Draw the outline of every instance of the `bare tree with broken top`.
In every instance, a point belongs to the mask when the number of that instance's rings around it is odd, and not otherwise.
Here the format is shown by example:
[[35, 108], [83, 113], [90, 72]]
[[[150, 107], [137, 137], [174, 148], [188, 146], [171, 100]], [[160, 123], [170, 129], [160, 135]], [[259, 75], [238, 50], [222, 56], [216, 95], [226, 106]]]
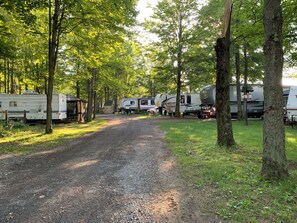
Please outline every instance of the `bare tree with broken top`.
[[216, 99], [217, 121], [217, 145], [222, 146], [230, 147], [235, 145], [235, 141], [233, 137], [233, 133], [231, 120], [230, 109], [230, 104], [229, 100], [230, 96], [229, 90], [230, 80], [230, 25], [232, 9], [232, 0], [227, 0], [225, 10], [224, 21], [222, 35], [217, 40], [215, 48], [217, 61], [216, 68]]

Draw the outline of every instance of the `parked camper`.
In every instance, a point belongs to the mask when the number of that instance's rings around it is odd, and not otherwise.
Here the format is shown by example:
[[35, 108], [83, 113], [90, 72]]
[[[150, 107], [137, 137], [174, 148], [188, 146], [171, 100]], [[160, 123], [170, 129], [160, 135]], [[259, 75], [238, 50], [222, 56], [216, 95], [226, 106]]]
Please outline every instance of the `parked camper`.
[[125, 98], [121, 100], [119, 108], [119, 112], [120, 112], [123, 114], [131, 113], [135, 112], [146, 111], [150, 110], [150, 109], [155, 107], [154, 98], [148, 97], [146, 98]]
[[[192, 93], [190, 94], [181, 94], [180, 103], [180, 111], [183, 115], [190, 114], [190, 113], [197, 114], [200, 112], [201, 108], [201, 104], [200, 95], [196, 93]], [[176, 105], [176, 95], [172, 94], [157, 94], [155, 99], [155, 103], [159, 110], [161, 114], [168, 114], [170, 115], [175, 113]]]
[[[247, 101], [247, 111], [248, 117], [252, 117], [259, 118], [263, 116], [264, 108], [264, 103], [263, 86], [261, 85], [248, 85], [250, 86], [252, 91], [251, 90], [248, 94]], [[209, 85], [204, 87], [203, 87], [200, 93], [202, 104], [207, 105], [213, 107], [215, 106], [216, 88], [215, 85]], [[237, 101], [237, 94], [236, 85], [232, 84], [230, 86], [230, 106], [231, 116], [233, 117], [237, 117], [238, 112]], [[241, 103], [243, 107], [243, 92], [241, 92], [242, 99]]]
[[159, 114], [164, 115], [168, 114], [167, 113], [165, 107], [164, 107], [166, 102], [169, 101], [175, 101], [176, 99], [176, 95], [172, 94], [157, 94], [155, 97], [155, 105], [159, 113]]
[[[25, 119], [29, 121], [34, 120], [46, 120], [46, 108], [47, 100], [45, 94], [0, 94], [0, 120], [5, 120], [5, 111], [7, 112], [8, 118], [13, 119]], [[67, 118], [67, 108], [66, 95], [60, 94], [53, 94], [52, 101], [52, 119], [61, 121]]]
[[297, 86], [292, 86], [290, 89], [290, 91], [288, 97], [287, 108], [286, 106], [287, 114], [287, 121], [292, 124], [296, 124], [297, 122]]
[[113, 114], [115, 111], [115, 104], [113, 100], [107, 100], [104, 104], [102, 108], [102, 113], [105, 114]]
[[119, 107], [119, 112], [123, 114], [127, 114], [132, 112], [130, 111], [136, 110], [136, 109], [138, 106], [138, 98], [125, 98], [121, 100]]

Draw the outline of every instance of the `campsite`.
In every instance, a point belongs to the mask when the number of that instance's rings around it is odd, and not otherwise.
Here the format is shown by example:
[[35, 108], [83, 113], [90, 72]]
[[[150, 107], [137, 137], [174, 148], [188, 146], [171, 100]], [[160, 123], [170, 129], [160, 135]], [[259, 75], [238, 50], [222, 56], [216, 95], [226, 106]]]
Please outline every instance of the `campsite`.
[[296, 18], [297, 0], [204, 0], [1, 0], [0, 6], [0, 222], [9, 223], [61, 222], [128, 223], [238, 223], [297, 222], [297, 46], [297, 22]]

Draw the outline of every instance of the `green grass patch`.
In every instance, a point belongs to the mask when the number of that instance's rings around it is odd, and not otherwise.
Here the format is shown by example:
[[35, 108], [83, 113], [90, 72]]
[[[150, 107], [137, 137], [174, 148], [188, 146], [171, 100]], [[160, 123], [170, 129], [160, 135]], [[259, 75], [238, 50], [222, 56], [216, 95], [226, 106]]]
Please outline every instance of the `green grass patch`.
[[70, 140], [98, 130], [107, 122], [99, 119], [96, 119], [91, 122], [83, 124], [74, 123], [62, 124], [55, 124], [53, 127], [53, 134], [45, 134], [45, 125], [36, 125], [32, 126], [26, 125], [22, 125], [15, 123], [11, 129], [7, 129], [7, 127], [3, 127], [3, 123], [0, 123], [0, 154], [6, 154], [10, 153], [17, 154], [28, 154], [36, 152], [50, 149], [56, 146], [64, 144]]
[[166, 138], [176, 156], [181, 167], [183, 176], [194, 186], [196, 192], [205, 198], [200, 200], [204, 206], [203, 211], [206, 213], [216, 213], [224, 222], [297, 222], [297, 133], [297, 129], [292, 129], [286, 126], [286, 152], [289, 165], [289, 169], [290, 175], [289, 179], [282, 181], [271, 181], [263, 180], [260, 175], [261, 168], [262, 146], [262, 121], [249, 121], [249, 125], [245, 126], [244, 122], [233, 121], [233, 129], [234, 135], [237, 145], [236, 149], [229, 150], [225, 148], [221, 148], [216, 145], [217, 136], [216, 127], [216, 122], [198, 121], [175, 121], [173, 122], [160, 122], [161, 129], [167, 132]]

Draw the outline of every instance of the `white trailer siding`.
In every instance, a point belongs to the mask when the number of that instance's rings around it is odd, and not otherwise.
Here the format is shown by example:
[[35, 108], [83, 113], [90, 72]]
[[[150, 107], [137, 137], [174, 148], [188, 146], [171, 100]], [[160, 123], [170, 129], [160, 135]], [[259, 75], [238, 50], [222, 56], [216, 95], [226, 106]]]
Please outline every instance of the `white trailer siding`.
[[[45, 94], [0, 94], [0, 119], [4, 120], [5, 116], [4, 112], [7, 111], [9, 118], [23, 118], [26, 112], [26, 120], [46, 120], [46, 109], [47, 99]], [[67, 108], [66, 95], [60, 94], [53, 94], [52, 103], [52, 120], [62, 120], [67, 118]]]
[[122, 114], [124, 114], [130, 111], [135, 110], [138, 108], [138, 98], [123, 98], [120, 103], [119, 110]]
[[132, 112], [143, 111], [147, 111], [150, 109], [155, 108], [155, 102], [154, 98], [125, 98], [120, 101], [119, 111], [123, 114]]
[[[201, 105], [200, 95], [195, 93], [190, 93], [192, 94], [181, 94], [180, 103], [180, 112], [184, 114], [193, 113], [198, 113], [201, 109], [200, 105]], [[156, 97], [155, 102], [156, 106], [160, 109], [160, 108], [165, 110], [167, 114], [168, 113], [171, 114], [175, 113], [176, 105], [176, 95], [171, 95], [173, 94], [168, 95], [164, 94], [158, 94]]]
[[[247, 112], [250, 118], [251, 117], [260, 117], [263, 115], [264, 107], [264, 103], [263, 86], [261, 85], [250, 85], [248, 86], [252, 86], [253, 91], [248, 93], [247, 104]], [[206, 105], [213, 106], [215, 106], [216, 94], [216, 86], [214, 85], [210, 85], [203, 87], [200, 93], [202, 103]], [[230, 109], [231, 115], [236, 116], [237, 116], [238, 111], [237, 102], [237, 94], [236, 85], [230, 85]], [[243, 107], [243, 92], [241, 92], [241, 104]]]
[[141, 111], [146, 111], [150, 109], [155, 108], [155, 102], [154, 98], [139, 98], [138, 101], [138, 107], [139, 105], [138, 109]]
[[293, 86], [290, 88], [290, 92], [288, 96], [287, 108], [287, 113], [288, 121], [291, 122], [297, 122], [297, 86]]

